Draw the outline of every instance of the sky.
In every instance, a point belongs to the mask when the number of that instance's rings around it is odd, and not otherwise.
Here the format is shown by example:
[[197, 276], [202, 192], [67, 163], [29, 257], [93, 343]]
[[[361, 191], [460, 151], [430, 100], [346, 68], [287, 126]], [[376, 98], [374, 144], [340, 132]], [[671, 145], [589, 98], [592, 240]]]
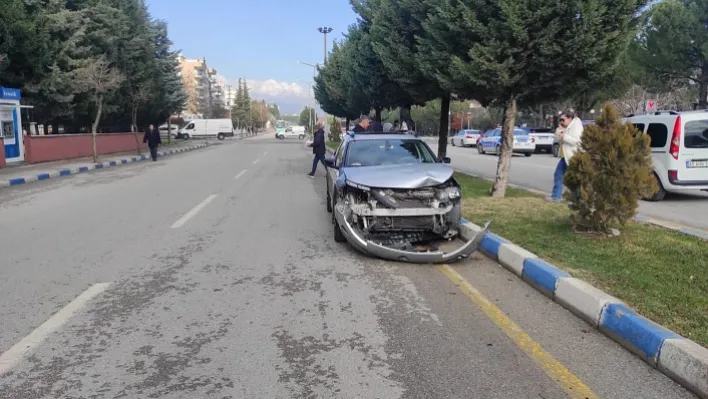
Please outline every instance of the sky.
[[174, 44], [174, 50], [180, 50], [186, 58], [206, 57], [207, 65], [217, 70], [220, 79], [231, 82], [237, 82], [239, 78], [247, 78], [252, 97], [278, 103], [284, 113], [298, 112], [304, 105], [314, 104], [308, 82], [312, 82], [313, 68], [297, 63], [299, 61], [311, 64], [322, 63], [324, 56], [324, 37], [316, 28], [323, 26], [331, 27], [332, 31], [327, 37], [327, 47], [331, 50], [332, 40], [341, 40], [348, 27], [357, 20], [348, 0], [199, 0], [195, 1], [175, 0], [146, 0], [153, 18], [165, 20], [168, 24], [170, 37]]

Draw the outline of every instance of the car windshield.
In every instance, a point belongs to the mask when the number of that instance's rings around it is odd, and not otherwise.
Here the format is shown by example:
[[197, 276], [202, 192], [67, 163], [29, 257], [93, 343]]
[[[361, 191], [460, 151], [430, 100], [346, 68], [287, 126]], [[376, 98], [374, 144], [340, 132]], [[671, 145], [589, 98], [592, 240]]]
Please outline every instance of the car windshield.
[[422, 141], [413, 139], [377, 139], [373, 140], [354, 141], [349, 144], [348, 152], [345, 166], [371, 166], [422, 163], [435, 163], [436, 161], [433, 155]]

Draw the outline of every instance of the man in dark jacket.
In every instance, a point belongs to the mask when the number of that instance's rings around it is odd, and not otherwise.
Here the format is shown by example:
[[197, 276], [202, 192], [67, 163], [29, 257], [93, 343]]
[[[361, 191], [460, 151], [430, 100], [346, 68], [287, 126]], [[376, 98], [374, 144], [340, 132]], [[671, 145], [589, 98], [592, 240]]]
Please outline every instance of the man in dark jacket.
[[368, 116], [364, 115], [362, 115], [358, 124], [354, 127], [353, 131], [356, 133], [360, 133], [369, 131], [369, 127], [370, 121]]
[[382, 132], [384, 131], [382, 123], [376, 120], [375, 120], [371, 123], [370, 127], [370, 131], [377, 132]]
[[160, 131], [151, 124], [146, 131], [143, 139], [143, 143], [147, 143], [149, 148], [151, 157], [153, 161], [157, 161], [157, 151], [158, 147], [161, 143]]
[[313, 160], [312, 169], [308, 176], [313, 179], [319, 161], [326, 167], [325, 162], [324, 164], [326, 150], [325, 135], [323, 125], [322, 123], [318, 123], [316, 132], [315, 130], [312, 146], [314, 156]]

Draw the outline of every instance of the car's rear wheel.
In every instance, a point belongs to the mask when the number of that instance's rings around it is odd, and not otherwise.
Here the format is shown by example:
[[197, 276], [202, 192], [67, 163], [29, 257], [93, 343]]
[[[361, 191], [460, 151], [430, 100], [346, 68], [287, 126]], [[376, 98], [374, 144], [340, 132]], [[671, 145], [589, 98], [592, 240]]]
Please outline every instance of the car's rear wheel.
[[300, 135], [297, 137], [301, 140], [303, 140], [305, 137], [305, 135]]
[[655, 201], [653, 202], [662, 201], [665, 197], [667, 193], [667, 192], [664, 188], [659, 177], [655, 174], [654, 173], [654, 177], [658, 187], [658, 189], [652, 196], [645, 198], [645, 200], [650, 201]]
[[554, 144], [552, 148], [552, 153], [554, 157], [559, 158], [559, 146], [558, 144]]
[[499, 145], [498, 144], [495, 148], [496, 154], [497, 156], [501, 156], [501, 146]]
[[534, 154], [530, 152], [528, 152], [524, 154], [526, 158], [527, 157], [530, 157]]
[[225, 135], [223, 133], [219, 133], [217, 136], [218, 141], [219, 140], [223, 140], [225, 139]]

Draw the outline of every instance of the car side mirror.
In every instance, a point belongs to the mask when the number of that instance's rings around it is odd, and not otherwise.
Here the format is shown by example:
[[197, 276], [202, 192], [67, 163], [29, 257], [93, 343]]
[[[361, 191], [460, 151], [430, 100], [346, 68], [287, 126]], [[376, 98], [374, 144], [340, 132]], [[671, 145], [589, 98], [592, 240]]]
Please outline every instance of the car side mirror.
[[338, 169], [338, 167], [336, 165], [335, 159], [333, 158], [325, 158], [324, 163], [328, 168]]
[[451, 163], [451, 158], [449, 157], [442, 157], [440, 160], [441, 164], [442, 163], [448, 164]]

